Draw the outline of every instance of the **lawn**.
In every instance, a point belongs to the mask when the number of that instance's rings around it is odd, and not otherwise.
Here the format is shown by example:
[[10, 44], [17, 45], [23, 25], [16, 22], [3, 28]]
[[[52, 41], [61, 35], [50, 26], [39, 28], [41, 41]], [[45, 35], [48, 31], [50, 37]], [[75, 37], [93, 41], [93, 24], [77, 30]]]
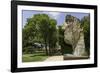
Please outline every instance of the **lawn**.
[[43, 61], [49, 57], [44, 54], [46, 53], [35, 53], [33, 54], [26, 54], [22, 55], [22, 62], [38, 62], [36, 61], [40, 62], [38, 61]]

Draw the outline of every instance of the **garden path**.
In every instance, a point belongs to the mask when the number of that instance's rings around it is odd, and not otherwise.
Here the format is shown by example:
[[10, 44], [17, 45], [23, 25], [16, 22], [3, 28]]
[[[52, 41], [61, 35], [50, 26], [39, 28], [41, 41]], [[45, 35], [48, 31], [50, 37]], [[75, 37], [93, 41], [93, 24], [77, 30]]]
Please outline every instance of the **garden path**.
[[63, 61], [63, 56], [62, 55], [60, 56], [53, 56], [49, 57], [44, 61]]

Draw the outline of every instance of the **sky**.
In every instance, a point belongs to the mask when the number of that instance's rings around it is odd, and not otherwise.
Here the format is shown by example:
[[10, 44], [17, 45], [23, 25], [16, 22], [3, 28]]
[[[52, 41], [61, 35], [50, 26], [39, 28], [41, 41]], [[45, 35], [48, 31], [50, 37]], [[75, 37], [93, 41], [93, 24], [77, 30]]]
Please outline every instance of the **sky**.
[[30, 18], [35, 14], [46, 14], [51, 18], [56, 19], [57, 23], [57, 25], [62, 25], [65, 21], [65, 16], [67, 15], [71, 15], [75, 17], [76, 17], [81, 20], [84, 16], [88, 16], [90, 14], [88, 13], [82, 13], [68, 12], [57, 12], [45, 11], [41, 11], [27, 10], [23, 10], [22, 13], [22, 22], [23, 28], [26, 23], [28, 18]]

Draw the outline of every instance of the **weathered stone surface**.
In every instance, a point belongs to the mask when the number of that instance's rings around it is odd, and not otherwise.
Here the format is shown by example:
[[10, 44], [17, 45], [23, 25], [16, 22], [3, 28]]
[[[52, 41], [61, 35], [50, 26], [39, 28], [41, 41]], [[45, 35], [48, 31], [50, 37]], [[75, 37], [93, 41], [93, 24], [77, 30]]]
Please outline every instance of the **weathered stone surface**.
[[80, 35], [80, 39], [79, 39], [77, 44], [74, 50], [74, 53], [72, 53], [76, 56], [82, 56], [86, 55], [85, 49], [84, 36], [84, 35], [81, 31]]
[[[80, 24], [78, 19], [72, 16], [70, 16], [70, 17], [68, 15], [67, 19], [67, 23], [66, 21], [64, 24], [65, 29], [64, 36], [65, 37], [64, 40], [67, 44], [74, 45], [74, 47], [76, 43], [77, 43], [80, 36], [79, 33], [80, 35]], [[71, 17], [72, 18], [74, 18], [70, 21], [69, 22], [68, 19], [69, 21]], [[70, 18], [69, 19], [68, 18], [69, 17]], [[76, 38], [76, 36], [77, 36], [77, 37]]]
[[63, 26], [64, 31], [65, 29], [64, 35], [64, 39], [65, 43], [72, 45], [73, 49], [73, 55], [78, 56], [83, 56], [85, 53], [85, 48], [84, 39], [84, 35], [81, 28], [80, 29], [80, 24], [79, 20], [75, 17], [71, 16], [68, 16], [66, 21]]

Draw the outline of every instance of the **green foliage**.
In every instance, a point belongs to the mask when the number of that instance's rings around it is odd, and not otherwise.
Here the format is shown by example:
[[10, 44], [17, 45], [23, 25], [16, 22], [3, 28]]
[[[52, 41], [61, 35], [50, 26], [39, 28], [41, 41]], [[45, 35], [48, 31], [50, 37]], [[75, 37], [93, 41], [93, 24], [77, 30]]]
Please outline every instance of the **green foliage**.
[[45, 44], [45, 48], [47, 56], [49, 54], [49, 50], [46, 48], [49, 47], [49, 49], [52, 48], [54, 49], [56, 45], [57, 40], [55, 39], [57, 38], [56, 35], [56, 24], [57, 24], [56, 20], [50, 18], [48, 15], [44, 14], [36, 14], [31, 18], [27, 19], [27, 24], [24, 26], [23, 31], [23, 53], [26, 49], [25, 48], [29, 49], [27, 47], [31, 46], [31, 48], [33, 44], [37, 42], [37, 43], [41, 43]]
[[48, 41], [49, 46], [50, 50], [49, 48], [49, 54], [52, 55], [53, 55], [56, 48], [57, 37], [57, 33], [56, 24], [57, 24], [56, 20], [52, 19], [50, 19], [50, 24], [49, 28]]
[[[60, 47], [61, 45], [61, 50], [62, 54], [71, 53], [72, 53], [73, 49], [72, 51], [72, 46], [65, 43], [64, 40], [64, 29], [62, 29], [62, 26], [59, 26], [57, 29], [57, 22], [56, 20], [51, 18], [46, 14], [36, 14], [34, 15], [30, 18], [27, 19], [27, 22], [25, 26], [23, 27], [22, 32], [22, 38], [23, 36], [22, 40], [23, 46], [22, 44], [23, 49], [23, 53], [27, 54], [31, 54], [36, 52], [38, 49], [36, 51], [36, 48], [33, 48], [34, 43], [38, 43], [42, 44], [40, 43], [44, 44], [45, 47], [43, 51], [47, 52], [46, 53], [46, 55], [54, 55], [56, 53], [57, 47], [56, 49], [57, 45], [57, 42], [59, 42]], [[85, 43], [85, 47], [89, 55], [90, 47], [90, 22], [89, 18], [90, 19], [88, 15], [88, 17], [84, 17], [81, 21], [81, 28], [83, 28], [84, 36]], [[73, 22], [73, 20], [75, 17], [68, 15], [67, 17], [66, 15], [65, 21], [68, 22]], [[79, 23], [77, 24], [80, 25], [80, 20], [76, 19]], [[25, 57], [24, 59], [26, 59]]]
[[84, 34], [85, 46], [86, 50], [89, 56], [90, 52], [90, 16], [85, 16], [81, 21], [81, 26], [83, 29]]
[[32, 45], [33, 38], [35, 37], [36, 33], [36, 29], [35, 25], [30, 17], [29, 19], [28, 19], [26, 24], [22, 30], [22, 35], [23, 39], [22, 37], [23, 41], [23, 48], [29, 46], [27, 45]]
[[24, 47], [23, 52], [23, 54], [30, 54], [31, 52], [31, 54], [35, 52], [35, 49], [32, 48], [32, 46], [26, 46], [28, 47]]
[[63, 54], [68, 54], [66, 53], [70, 54], [68, 53], [72, 54], [72, 50], [73, 52], [72, 47], [72, 46], [65, 43], [64, 38], [64, 29], [62, 29], [62, 26], [59, 26], [59, 44], [61, 45], [62, 53]]

